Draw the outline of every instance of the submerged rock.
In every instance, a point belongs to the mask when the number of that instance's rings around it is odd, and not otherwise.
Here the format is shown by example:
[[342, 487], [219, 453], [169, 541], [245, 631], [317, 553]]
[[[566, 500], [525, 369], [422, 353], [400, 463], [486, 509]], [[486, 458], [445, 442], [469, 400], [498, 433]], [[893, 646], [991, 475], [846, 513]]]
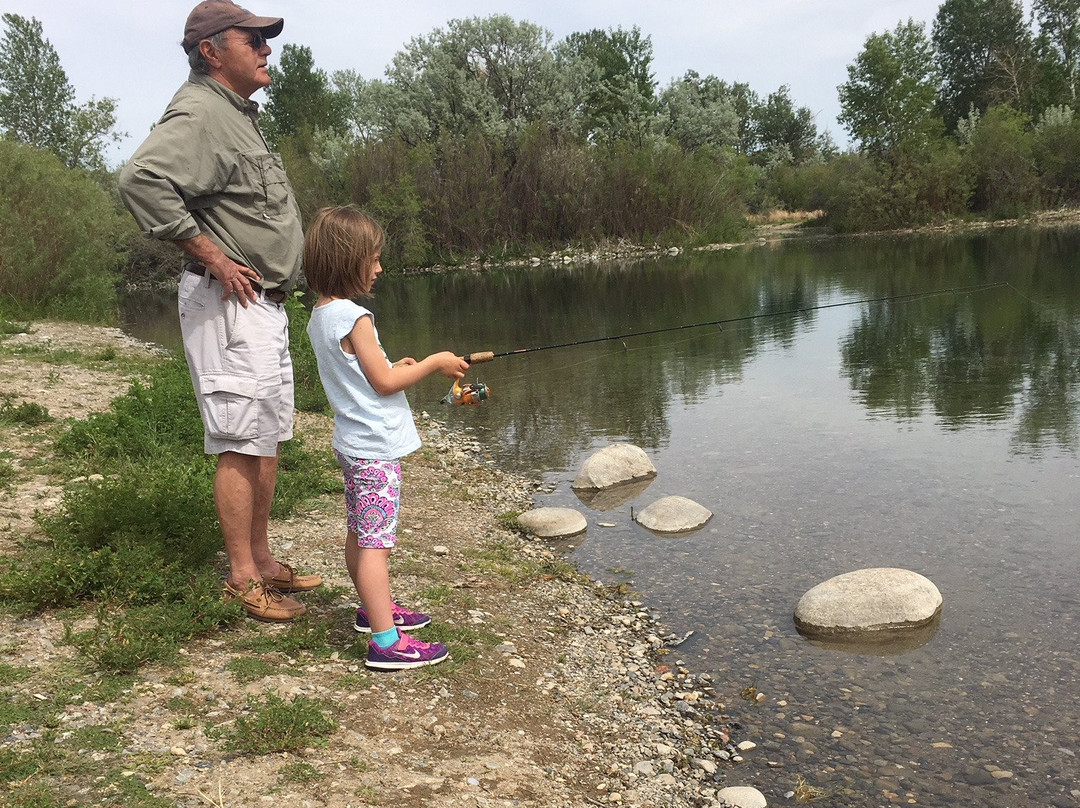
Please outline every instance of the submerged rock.
[[579, 534], [587, 530], [587, 522], [584, 516], [576, 510], [568, 508], [544, 507], [527, 511], [518, 516], [516, 521], [520, 528], [541, 538], [562, 538]]
[[925, 627], [939, 617], [944, 600], [934, 584], [919, 573], [897, 568], [870, 568], [842, 574], [817, 585], [803, 595], [795, 610], [794, 620], [800, 632], [813, 637], [825, 637], [833, 640], [859, 637], [880, 632], [893, 633]]
[[713, 516], [712, 512], [690, 499], [679, 496], [668, 496], [656, 501], [636, 515], [636, 521], [645, 527], [657, 532], [668, 533], [678, 533], [696, 530], [705, 524]]
[[657, 470], [643, 450], [630, 444], [613, 444], [597, 451], [585, 461], [572, 485], [572, 489], [602, 489], [634, 480], [652, 477], [657, 474]]
[[723, 787], [716, 795], [721, 805], [732, 806], [732, 808], [766, 808], [767, 801], [764, 795], [755, 788], [746, 786]]
[[618, 484], [604, 489], [576, 489], [574, 492], [580, 501], [591, 509], [599, 511], [610, 511], [619, 507], [642, 494], [653, 482], [655, 476], [649, 477]]

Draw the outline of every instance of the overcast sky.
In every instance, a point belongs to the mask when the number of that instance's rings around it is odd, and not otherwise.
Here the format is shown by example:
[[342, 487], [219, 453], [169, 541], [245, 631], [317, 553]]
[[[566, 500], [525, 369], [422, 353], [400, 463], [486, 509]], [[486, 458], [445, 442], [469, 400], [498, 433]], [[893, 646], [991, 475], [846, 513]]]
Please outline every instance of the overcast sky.
[[[284, 17], [283, 35], [271, 42], [275, 64], [282, 44], [295, 43], [311, 47], [316, 66], [327, 71], [353, 69], [366, 78], [380, 78], [393, 57], [412, 37], [426, 35], [452, 19], [504, 14], [545, 27], [558, 40], [575, 31], [637, 26], [652, 39], [654, 75], [661, 88], [690, 69], [731, 82], [745, 82], [763, 98], [785, 83], [796, 105], [811, 108], [819, 131], [829, 131], [838, 144], [847, 144], [847, 134], [835, 120], [839, 110], [836, 90], [870, 34], [890, 30], [909, 17], [926, 23], [928, 32], [941, 0], [667, 0], [407, 0], [359, 3], [354, 0], [246, 0], [243, 4], [257, 14]], [[111, 163], [128, 159], [188, 72], [180, 41], [192, 0], [0, 0], [0, 10], [40, 20], [81, 102], [93, 96], [117, 99], [119, 128], [131, 135], [110, 152]]]

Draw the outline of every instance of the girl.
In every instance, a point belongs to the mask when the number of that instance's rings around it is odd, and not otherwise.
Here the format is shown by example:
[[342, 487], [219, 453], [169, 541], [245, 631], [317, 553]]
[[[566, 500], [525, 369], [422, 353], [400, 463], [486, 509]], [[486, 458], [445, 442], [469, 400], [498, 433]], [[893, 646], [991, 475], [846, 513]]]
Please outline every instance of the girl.
[[434, 372], [456, 379], [463, 378], [469, 366], [464, 359], [447, 351], [430, 355], [419, 362], [410, 357], [391, 363], [382, 349], [371, 312], [351, 299], [372, 296], [371, 289], [380, 272], [384, 234], [379, 224], [352, 206], [321, 209], [307, 231], [302, 264], [310, 288], [319, 295], [307, 329], [317, 360], [320, 378], [336, 418], [332, 446], [344, 475], [348, 532], [345, 547], [346, 563], [360, 599], [355, 630], [372, 633], [365, 665], [376, 669], [397, 670], [436, 664], [447, 658], [449, 652], [443, 644], [421, 642], [400, 630], [424, 627], [431, 618], [402, 608], [392, 600], [387, 561], [396, 542], [401, 480], [401, 458], [419, 448], [421, 444], [404, 390]]

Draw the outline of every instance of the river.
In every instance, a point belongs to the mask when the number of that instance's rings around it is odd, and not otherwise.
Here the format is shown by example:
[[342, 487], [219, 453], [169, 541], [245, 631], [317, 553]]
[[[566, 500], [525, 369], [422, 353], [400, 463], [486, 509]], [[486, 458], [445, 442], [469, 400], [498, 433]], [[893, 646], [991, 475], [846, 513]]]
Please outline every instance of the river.
[[[506, 356], [474, 368], [492, 395], [483, 406], [451, 408], [438, 403], [448, 385], [437, 377], [410, 391], [410, 402], [482, 437], [498, 463], [546, 482], [537, 504], [572, 507], [585, 514], [590, 528], [565, 549], [576, 566], [605, 582], [626, 583], [679, 635], [694, 632], [672, 657], [713, 676], [742, 736], [758, 743], [731, 781], [758, 786], [774, 805], [803, 783], [823, 790], [828, 805], [1080, 806], [1080, 548], [1077, 513], [1080, 482], [1080, 228], [997, 228], [974, 234], [805, 239], [605, 267], [552, 266], [382, 278], [371, 303], [390, 356], [422, 355], [437, 349], [508, 352], [659, 329], [677, 330]], [[933, 580], [946, 601], [940, 623], [917, 647], [857, 654], [808, 642], [795, 629], [791, 613], [804, 591], [843, 571], [887, 566], [908, 568]], [[569, 487], [585, 457], [618, 440], [643, 447], [660, 473], [638, 497], [605, 512], [590, 508]], [[715, 513], [704, 529], [679, 537], [658, 537], [633, 522], [630, 512], [670, 493], [690, 497]]]

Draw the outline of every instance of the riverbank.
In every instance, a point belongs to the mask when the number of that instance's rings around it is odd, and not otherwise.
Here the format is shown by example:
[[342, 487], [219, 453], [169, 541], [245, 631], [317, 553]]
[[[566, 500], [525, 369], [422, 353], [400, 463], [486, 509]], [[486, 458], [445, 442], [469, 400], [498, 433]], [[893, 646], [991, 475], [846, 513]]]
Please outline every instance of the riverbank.
[[[735, 736], [707, 675], [696, 675], [680, 661], [676, 640], [630, 592], [594, 585], [539, 542], [506, 528], [506, 516], [531, 506], [534, 483], [502, 473], [486, 459], [484, 445], [425, 416], [420, 424], [426, 447], [407, 461], [400, 545], [391, 562], [397, 597], [430, 613], [461, 639], [449, 664], [413, 672], [373, 675], [363, 665], [364, 644], [351, 629], [355, 599], [341, 560], [340, 501], [329, 496], [270, 528], [278, 555], [328, 581], [320, 593], [305, 597], [310, 613], [303, 626], [275, 626], [248, 621], [185, 646], [178, 664], [148, 666], [133, 677], [104, 677], [85, 670], [64, 640], [66, 627], [82, 628], [93, 622], [93, 606], [24, 618], [0, 614], [4, 654], [0, 683], [8, 709], [0, 729], [0, 779], [24, 796], [39, 788], [77, 805], [170, 805], [263, 806], [282, 800], [302, 806], [577, 806], [602, 803], [637, 807], [714, 805], [719, 788], [743, 783], [738, 762], [753, 743]], [[132, 368], [155, 353], [114, 329], [37, 322], [28, 334], [0, 342], [0, 393], [15, 403], [38, 403], [60, 420], [99, 411], [125, 390], [133, 372], [100, 368], [101, 357], [122, 358]], [[0, 427], [0, 455], [9, 469], [0, 512], [0, 552], [9, 557], [38, 534], [32, 513], [48, 514], [60, 504], [64, 483], [45, 461], [62, 425]], [[328, 736], [291, 753], [240, 754], [224, 740], [263, 713], [272, 723], [274, 700], [312, 700], [337, 727]], [[330, 418], [300, 415], [297, 434], [312, 445], [329, 444]], [[55, 758], [43, 766], [43, 749]], [[7, 350], [20, 343], [36, 350]]]

